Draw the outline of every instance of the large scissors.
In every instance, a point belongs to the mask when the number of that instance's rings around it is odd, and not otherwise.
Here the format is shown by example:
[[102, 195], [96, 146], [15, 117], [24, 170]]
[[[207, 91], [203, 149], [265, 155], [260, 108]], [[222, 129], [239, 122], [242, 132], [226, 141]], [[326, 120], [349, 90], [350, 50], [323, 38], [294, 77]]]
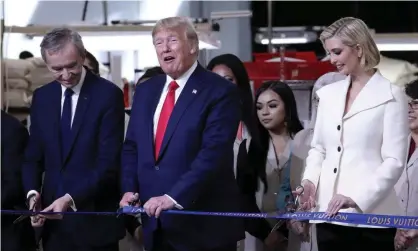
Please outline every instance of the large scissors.
[[[29, 211], [33, 212], [31, 213], [21, 215], [16, 219], [14, 220], [13, 224], [16, 224], [20, 222], [29, 217], [38, 215], [40, 213], [34, 211], [36, 207], [37, 203], [36, 198], [31, 208], [29, 208]], [[27, 204], [29, 204], [30, 200], [37, 195], [33, 194], [27, 198]]]
[[[289, 201], [286, 206], [285, 214], [286, 213], [293, 213], [299, 210], [300, 210], [299, 200], [304, 191], [304, 187], [300, 185], [296, 187], [296, 191], [299, 190], [300, 190], [295, 199], [294, 202]], [[274, 226], [271, 231], [271, 232], [275, 231], [281, 227], [287, 220], [288, 219], [280, 219]]]

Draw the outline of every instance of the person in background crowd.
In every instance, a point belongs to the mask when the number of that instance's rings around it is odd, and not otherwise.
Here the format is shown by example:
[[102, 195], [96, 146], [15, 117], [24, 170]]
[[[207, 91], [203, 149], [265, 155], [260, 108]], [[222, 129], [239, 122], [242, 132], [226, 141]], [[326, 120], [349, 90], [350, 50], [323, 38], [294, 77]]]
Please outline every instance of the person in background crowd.
[[24, 59], [33, 58], [34, 56], [31, 52], [27, 51], [22, 51], [19, 55], [19, 59]]
[[90, 52], [86, 50], [86, 55], [85, 60], [83, 64], [87, 69], [98, 76], [100, 76], [99, 66], [99, 62], [97, 60], [94, 56], [94, 55], [90, 53]]
[[[21, 174], [24, 151], [29, 137], [28, 132], [24, 126], [14, 117], [1, 110], [1, 210], [24, 210], [26, 207], [25, 203], [20, 199], [24, 196], [24, 192], [21, 186]], [[20, 216], [16, 215], [1, 215], [1, 251], [36, 251], [35, 233], [30, 223], [29, 219], [27, 219], [15, 224], [13, 222]]]
[[[261, 211], [269, 213], [278, 211], [283, 212], [287, 210], [288, 202], [294, 200], [292, 194], [292, 187], [294, 188], [300, 184], [303, 167], [303, 160], [298, 158], [294, 155], [293, 138], [303, 127], [298, 117], [296, 102], [295, 98], [291, 89], [287, 84], [279, 81], [267, 81], [257, 90], [255, 100], [255, 108], [257, 119], [259, 142], [260, 147], [255, 148], [250, 148], [248, 152], [248, 163], [256, 169], [256, 174], [249, 183], [258, 206]], [[299, 241], [282, 228], [277, 231], [273, 231], [266, 241], [269, 246], [277, 246], [272, 250], [296, 250], [292, 247]], [[250, 246], [246, 246], [246, 250], [265, 250], [259, 242], [256, 242]], [[268, 220], [272, 230], [278, 220]], [[283, 235], [290, 238], [289, 242], [284, 241]], [[283, 224], [284, 229], [287, 224]], [[246, 245], [250, 244], [246, 241]]]
[[[348, 75], [346, 79], [324, 87], [316, 92], [319, 98], [318, 112], [312, 141], [303, 178], [304, 193], [301, 198], [303, 209], [324, 212], [331, 216], [339, 212], [398, 215], [402, 212], [398, 205], [394, 186], [401, 175], [405, 164], [408, 132], [407, 119], [407, 101], [402, 89], [392, 84], [375, 69], [380, 59], [379, 51], [365, 23], [357, 18], [346, 17], [335, 22], [322, 32], [320, 39], [331, 58], [331, 63], [335, 65], [340, 73]], [[311, 221], [317, 224], [317, 233], [318, 251], [337, 250], [364, 250], [372, 247], [376, 250], [387, 251], [395, 249], [393, 243], [396, 230], [388, 228], [372, 228], [367, 225], [317, 221]]]
[[[223, 77], [233, 83], [236, 84], [240, 92], [241, 104], [241, 113], [242, 117], [235, 140], [234, 149], [234, 168], [236, 179], [242, 194], [244, 195], [243, 200], [243, 210], [250, 212], [255, 212], [259, 211], [255, 198], [255, 193], [257, 188], [251, 187], [253, 181], [257, 179], [256, 167], [248, 164], [248, 155], [247, 153], [253, 136], [256, 143], [257, 132], [256, 115], [253, 111], [253, 94], [250, 85], [250, 81], [244, 65], [238, 57], [232, 54], [224, 54], [213, 58], [208, 64], [207, 69]], [[263, 241], [269, 236], [271, 228], [267, 220], [263, 219], [245, 219], [246, 227], [246, 239], [239, 242], [239, 250], [252, 250], [255, 242], [254, 236]], [[254, 142], [250, 147], [258, 147]]]
[[[158, 67], [153, 67], [146, 70], [144, 74], [139, 78], [135, 86], [137, 87], [140, 84], [144, 82], [153, 77], [164, 74], [164, 73], [161, 68], [161, 67], [156, 66]], [[130, 116], [126, 114], [125, 117], [125, 136], [126, 134], [130, 118]], [[131, 226], [133, 227], [135, 224]], [[133, 228], [136, 229], [136, 228], [137, 227]]]
[[[410, 146], [407, 165], [401, 177], [395, 187], [398, 195], [400, 204], [403, 210], [403, 214], [407, 216], [418, 216], [418, 164], [418, 152], [417, 148], [418, 138], [418, 79], [405, 86], [405, 92], [409, 99], [409, 110], [408, 114], [410, 134], [409, 140]], [[395, 238], [395, 251], [407, 250], [410, 251], [417, 250], [418, 246], [418, 230], [414, 230], [408, 229], [409, 230], [398, 229]]]
[[198, 64], [198, 35], [187, 17], [170, 17], [158, 21], [152, 32], [153, 41], [160, 65], [165, 74], [153, 78], [139, 85], [136, 89], [128, 130], [123, 150], [122, 183], [124, 195], [120, 202], [120, 206], [128, 206], [131, 202], [138, 206], [140, 201], [147, 214], [142, 216], [145, 249], [152, 251], [196, 250], [203, 251], [236, 251], [238, 241], [244, 238], [244, 219], [238, 218], [160, 214], [163, 210], [174, 209], [183, 210], [240, 212], [240, 194], [234, 177], [233, 166], [233, 145], [240, 118], [240, 98], [236, 86], [218, 75], [208, 71]]
[[136, 84], [136, 86], [137, 86], [142, 83], [153, 77], [163, 74], [165, 74], [161, 67], [157, 66], [155, 67], [154, 67], [147, 69], [143, 75], [139, 78]]
[[[319, 89], [327, 85], [337, 82], [346, 78], [346, 75], [336, 72], [330, 72], [325, 74], [318, 78], [314, 85], [312, 90], [311, 105], [312, 109], [310, 121], [308, 127], [300, 131], [295, 135], [293, 143], [294, 147], [294, 154], [300, 159], [306, 160], [312, 139], [316, 118], [319, 99], [316, 93]], [[294, 250], [309, 251], [316, 251], [318, 250], [316, 238], [316, 226], [313, 224], [309, 226], [308, 241], [304, 241], [300, 242], [300, 248], [295, 246]], [[296, 232], [296, 234], [303, 234], [305, 233], [300, 233]]]
[[[67, 28], [56, 28], [44, 36], [40, 46], [43, 59], [56, 80], [35, 90], [30, 113], [31, 121], [29, 142], [26, 149], [22, 175], [24, 189], [29, 201], [29, 208], [37, 211], [48, 212], [85, 211], [116, 211], [120, 194], [119, 185], [120, 155], [123, 139], [124, 105], [122, 92], [116, 85], [86, 70], [83, 66], [85, 59], [85, 50], [80, 34]], [[124, 237], [125, 233], [121, 219], [116, 217], [85, 215], [40, 214], [31, 218], [32, 226], [37, 227], [43, 226], [42, 241], [44, 251], [118, 251], [118, 241]]]

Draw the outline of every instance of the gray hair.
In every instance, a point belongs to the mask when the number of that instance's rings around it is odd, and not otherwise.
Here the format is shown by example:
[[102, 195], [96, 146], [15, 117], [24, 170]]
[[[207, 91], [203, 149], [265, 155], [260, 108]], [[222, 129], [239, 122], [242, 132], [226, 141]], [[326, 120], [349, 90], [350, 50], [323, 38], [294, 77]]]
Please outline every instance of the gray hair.
[[81, 57], [85, 58], [86, 54], [84, 45], [81, 36], [77, 32], [72, 30], [68, 28], [62, 27], [64, 28], [56, 28], [49, 32], [44, 36], [42, 41], [40, 45], [41, 49], [41, 54], [44, 61], [46, 62], [46, 53], [47, 51], [55, 53], [61, 50], [67, 43], [71, 43], [75, 46]]
[[152, 31], [152, 37], [154, 38], [156, 34], [157, 33], [162, 30], [165, 30], [184, 29], [187, 39], [192, 42], [192, 45], [195, 46], [196, 51], [196, 55], [198, 53], [199, 49], [199, 41], [197, 32], [194, 26], [188, 17], [181, 17], [175, 16], [177, 17], [170, 17], [158, 20], [154, 27]]

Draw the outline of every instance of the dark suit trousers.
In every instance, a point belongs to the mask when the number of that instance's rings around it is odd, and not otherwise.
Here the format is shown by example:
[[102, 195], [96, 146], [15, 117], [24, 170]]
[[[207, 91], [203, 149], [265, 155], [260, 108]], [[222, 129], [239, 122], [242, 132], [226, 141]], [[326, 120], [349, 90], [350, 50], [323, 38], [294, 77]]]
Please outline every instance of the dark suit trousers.
[[[155, 232], [154, 231], [154, 236], [153, 241], [154, 239], [153, 247], [152, 251], [181, 251], [183, 250], [178, 250], [172, 247], [168, 242], [164, 235], [164, 232], [159, 226]], [[231, 244], [224, 247], [213, 249], [195, 250], [198, 251], [237, 251], [237, 244], [236, 242]]]
[[79, 246], [74, 243], [68, 238], [64, 238], [66, 237], [61, 234], [57, 234], [51, 233], [48, 237], [47, 239], [43, 239], [43, 251], [98, 251], [119, 251], [119, 242], [108, 245], [99, 247], [83, 246]]
[[317, 235], [318, 251], [368, 251], [372, 250], [387, 251], [394, 251], [394, 238], [396, 233], [396, 229], [366, 228], [348, 227], [331, 224], [324, 223], [320, 224], [317, 224]]

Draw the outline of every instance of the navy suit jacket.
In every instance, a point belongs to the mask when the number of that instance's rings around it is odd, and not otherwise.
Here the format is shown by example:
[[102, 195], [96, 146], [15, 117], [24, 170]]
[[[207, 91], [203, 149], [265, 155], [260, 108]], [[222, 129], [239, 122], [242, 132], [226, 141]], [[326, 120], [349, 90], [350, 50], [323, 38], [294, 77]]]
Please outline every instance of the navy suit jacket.
[[[27, 129], [16, 119], [2, 110], [1, 113], [1, 209], [8, 210], [22, 210], [26, 208], [23, 198], [24, 194], [21, 176], [22, 163], [24, 151], [29, 137]], [[2, 239], [1, 246], [1, 251], [35, 250], [36, 247], [34, 231], [30, 224], [29, 219], [23, 221], [18, 224], [13, 224], [13, 221], [19, 216], [15, 215], [2, 215], [1, 220], [1, 235]]]
[[[240, 118], [240, 99], [235, 85], [198, 65], [186, 84], [176, 103], [167, 127], [158, 159], [154, 157], [153, 117], [166, 81], [166, 75], [154, 77], [138, 86], [136, 90], [122, 156], [123, 162], [123, 192], [138, 192], [143, 204], [152, 197], [168, 194], [187, 210], [208, 211], [240, 211], [239, 193], [233, 171], [233, 146]], [[163, 214], [160, 218], [164, 235], [173, 247], [179, 250], [205, 250], [232, 244], [244, 237], [244, 224], [242, 219], [234, 218], [175, 215]], [[153, 232], [157, 227], [157, 220], [154, 218], [142, 217], [146, 249], [151, 250], [153, 239]]]
[[[25, 162], [23, 166], [23, 181], [25, 193], [31, 190], [41, 191], [42, 201], [42, 206], [47, 207], [55, 200], [67, 193], [72, 196], [78, 211], [117, 211], [120, 197], [119, 181], [120, 173], [120, 153], [123, 142], [124, 132], [124, 104], [122, 91], [114, 84], [87, 71], [83, 85], [81, 89], [72, 126], [71, 149], [66, 153], [61, 153], [60, 146], [60, 134], [61, 102], [62, 92], [60, 83], [54, 81], [36, 90], [33, 96], [31, 111], [30, 139], [25, 154]], [[64, 238], [72, 238], [75, 243], [84, 246], [100, 246], [115, 242], [122, 238], [125, 233], [121, 220], [111, 216], [95, 216], [65, 215], [62, 220], [46, 220], [43, 231], [43, 238], [47, 241], [49, 234], [65, 233]], [[42, 175], [44, 171], [45, 175], [42, 183]]]

